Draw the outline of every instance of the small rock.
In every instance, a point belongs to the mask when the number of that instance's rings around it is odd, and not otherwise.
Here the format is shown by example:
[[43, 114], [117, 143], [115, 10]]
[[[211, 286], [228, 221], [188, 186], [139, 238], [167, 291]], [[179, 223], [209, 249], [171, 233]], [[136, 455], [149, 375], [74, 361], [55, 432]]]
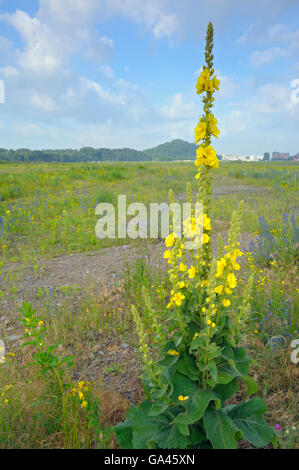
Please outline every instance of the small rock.
[[129, 347], [129, 344], [127, 343], [123, 343], [122, 347], [125, 349]]

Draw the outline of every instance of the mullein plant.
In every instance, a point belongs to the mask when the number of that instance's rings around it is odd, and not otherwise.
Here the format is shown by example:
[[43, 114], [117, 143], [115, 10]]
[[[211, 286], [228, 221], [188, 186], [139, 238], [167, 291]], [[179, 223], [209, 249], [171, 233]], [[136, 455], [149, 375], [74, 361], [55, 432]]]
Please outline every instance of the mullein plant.
[[[229, 231], [227, 245], [223, 246], [222, 238], [218, 237], [218, 259], [212, 256], [211, 232], [212, 192], [212, 173], [219, 165], [216, 153], [211, 144], [212, 137], [220, 135], [216, 119], [212, 112], [215, 91], [219, 89], [219, 82], [213, 67], [213, 26], [209, 22], [206, 39], [205, 63], [196, 84], [197, 93], [203, 96], [203, 114], [195, 129], [195, 141], [199, 144], [195, 165], [198, 170], [196, 176], [200, 186], [197, 201], [203, 204], [204, 212], [200, 224], [194, 213], [183, 224], [183, 236], [179, 239], [174, 232], [165, 239], [166, 249], [164, 256], [170, 265], [169, 276], [172, 287], [167, 307], [168, 315], [164, 318], [152, 308], [148, 295], [143, 291], [144, 301], [142, 316], [134, 306], [133, 314], [140, 340], [140, 351], [144, 362], [143, 383], [146, 399], [138, 406], [131, 405], [125, 422], [119, 424], [114, 428], [121, 448], [236, 448], [239, 440], [246, 440], [256, 447], [263, 447], [271, 442], [275, 445], [275, 432], [273, 427], [268, 426], [263, 417], [267, 407], [261, 398], [253, 397], [235, 405], [226, 405], [227, 401], [239, 390], [242, 381], [246, 384], [248, 396], [255, 394], [258, 388], [254, 379], [248, 374], [251, 360], [246, 350], [240, 346], [245, 325], [250, 314], [250, 298], [252, 278], [248, 282], [242, 295], [233, 295], [238, 283], [237, 275], [240, 268], [239, 259], [243, 254], [239, 248], [243, 203], [232, 215], [231, 227]], [[191, 265], [185, 248], [186, 240], [195, 240], [201, 236], [201, 243], [198, 249], [191, 252]], [[187, 184], [187, 201], [192, 202], [191, 185]], [[170, 191], [170, 202], [174, 202], [174, 196]], [[172, 228], [176, 221], [172, 220]]]

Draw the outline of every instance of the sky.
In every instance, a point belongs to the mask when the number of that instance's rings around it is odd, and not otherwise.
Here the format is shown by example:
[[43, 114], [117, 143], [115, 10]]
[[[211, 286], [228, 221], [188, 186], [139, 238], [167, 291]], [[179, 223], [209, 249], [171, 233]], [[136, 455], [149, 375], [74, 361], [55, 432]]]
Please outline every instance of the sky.
[[220, 91], [216, 92], [214, 112], [219, 124], [220, 134], [213, 144], [219, 154], [261, 154], [275, 151], [299, 153], [299, 0], [35, 0], [0, 0], [0, 102], [1, 98], [1, 84], [5, 92], [0, 103], [0, 147], [41, 149], [95, 147], [119, 148], [128, 147], [142, 150], [176, 138], [194, 142], [194, 129], [202, 112], [201, 97], [196, 94], [196, 81], [204, 61], [205, 34], [208, 22], [212, 20], [214, 27], [214, 65], [220, 80]]

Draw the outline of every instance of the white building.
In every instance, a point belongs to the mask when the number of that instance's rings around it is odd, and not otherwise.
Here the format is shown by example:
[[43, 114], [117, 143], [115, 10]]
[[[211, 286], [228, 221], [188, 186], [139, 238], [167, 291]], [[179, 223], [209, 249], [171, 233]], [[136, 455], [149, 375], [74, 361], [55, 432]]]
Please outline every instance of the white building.
[[263, 160], [263, 156], [261, 155], [240, 155], [236, 154], [234, 155], [223, 155], [222, 158], [223, 161], [259, 161]]

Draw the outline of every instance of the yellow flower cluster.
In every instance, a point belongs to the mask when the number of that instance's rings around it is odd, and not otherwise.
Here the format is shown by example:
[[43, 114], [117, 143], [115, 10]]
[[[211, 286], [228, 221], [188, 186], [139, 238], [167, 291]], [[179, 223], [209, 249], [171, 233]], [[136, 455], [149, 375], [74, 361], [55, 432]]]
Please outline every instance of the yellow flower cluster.
[[211, 113], [207, 115], [207, 120], [204, 119], [206, 118], [201, 118], [199, 121], [198, 125], [194, 128], [195, 134], [195, 143], [197, 143], [201, 140], [205, 139], [208, 132], [209, 130], [214, 137], [218, 137], [220, 133], [219, 129], [217, 128], [217, 124], [218, 122], [214, 115]]
[[0, 395], [1, 400], [5, 406], [7, 406], [9, 402], [8, 398], [6, 397], [6, 393], [11, 389], [12, 385], [9, 384], [9, 385], [4, 386]]
[[[183, 234], [187, 237], [191, 239], [193, 239], [201, 234], [202, 230], [202, 226], [206, 231], [210, 231], [211, 229], [210, 219], [208, 218], [206, 214], [203, 214], [202, 219], [201, 221], [201, 217], [194, 218], [196, 217], [190, 217], [186, 219], [183, 223], [184, 227]], [[209, 241], [209, 237], [207, 234], [203, 234], [202, 239], [202, 243], [208, 243]]]
[[[201, 145], [196, 151], [196, 159], [195, 164], [198, 168], [199, 167], [203, 164], [210, 168], [218, 168], [219, 164], [219, 161], [215, 150], [211, 145], [205, 146]], [[196, 178], [198, 179], [199, 177], [197, 174]]]
[[200, 94], [204, 92], [205, 91], [211, 93], [215, 92], [213, 91], [215, 90], [219, 90], [220, 81], [219, 80], [216, 75], [213, 77], [211, 77], [211, 73], [209, 69], [208, 68], [204, 66], [202, 71], [199, 77], [198, 78], [196, 86], [197, 93]]
[[[216, 278], [222, 278], [222, 283], [217, 285], [214, 290], [214, 293], [220, 296], [225, 294], [230, 296], [237, 285], [237, 278], [232, 270], [239, 270], [241, 266], [237, 263], [236, 259], [244, 254], [237, 248], [232, 253], [228, 253], [217, 261], [217, 269]], [[228, 308], [231, 303], [230, 299], [224, 298], [222, 301], [222, 305]]]
[[81, 408], [86, 408], [88, 404], [88, 400], [87, 402], [85, 395], [83, 394], [89, 391], [90, 391], [91, 385], [91, 383], [87, 381], [81, 381], [76, 385], [78, 386], [73, 387], [70, 393], [71, 396], [78, 396], [80, 400], [80, 404]]
[[214, 75], [214, 68], [213, 70], [209, 64], [209, 67], [204, 66], [202, 71], [197, 81], [196, 88], [198, 95], [204, 92], [207, 92], [207, 96], [204, 100], [205, 106], [205, 113], [203, 117], [201, 117], [195, 129], [195, 143], [198, 143], [201, 139], [203, 142], [197, 150], [196, 153], [196, 160], [195, 165], [199, 168], [199, 173], [195, 176], [198, 180], [200, 177], [200, 168], [202, 164], [209, 168], [218, 168], [219, 164], [216, 152], [210, 143], [210, 136], [218, 137], [220, 132], [217, 126], [217, 120], [213, 114], [210, 111], [211, 106], [214, 99], [212, 95], [215, 90], [219, 90], [219, 86], [220, 82], [216, 75]]

